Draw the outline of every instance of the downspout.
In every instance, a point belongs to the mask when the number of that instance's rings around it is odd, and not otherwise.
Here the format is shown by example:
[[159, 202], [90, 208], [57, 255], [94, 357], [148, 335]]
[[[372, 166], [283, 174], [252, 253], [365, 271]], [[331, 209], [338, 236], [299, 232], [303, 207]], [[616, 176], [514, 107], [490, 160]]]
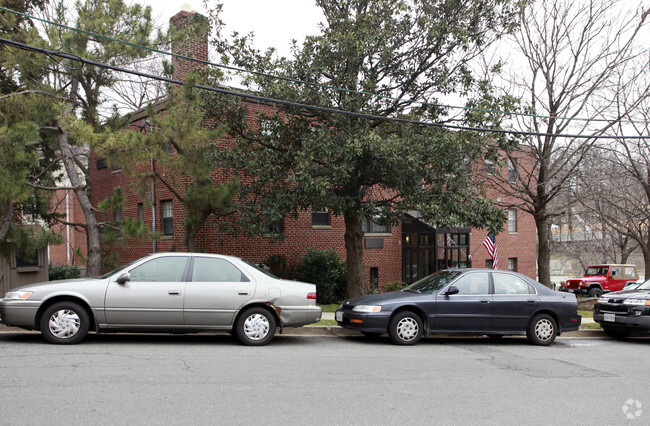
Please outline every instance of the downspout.
[[157, 252], [157, 242], [155, 234], [156, 232], [156, 205], [155, 182], [155, 162], [152, 157], [150, 160], [152, 176], [151, 191], [152, 215], [152, 223], [153, 245], [152, 249], [154, 254]]

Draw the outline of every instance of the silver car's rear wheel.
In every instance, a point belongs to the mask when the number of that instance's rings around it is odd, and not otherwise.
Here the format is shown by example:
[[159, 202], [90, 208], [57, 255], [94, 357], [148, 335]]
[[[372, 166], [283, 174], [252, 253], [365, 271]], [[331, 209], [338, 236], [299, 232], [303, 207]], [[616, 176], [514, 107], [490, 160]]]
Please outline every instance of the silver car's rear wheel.
[[238, 318], [235, 324], [235, 335], [241, 343], [248, 345], [263, 345], [269, 342], [274, 337], [276, 326], [276, 320], [272, 313], [265, 309], [260, 307], [253, 307], [243, 312]]
[[74, 344], [79, 342], [85, 338], [88, 332], [90, 321], [89, 316], [86, 310], [78, 304], [74, 302], [60, 302], [51, 306], [44, 311], [40, 323], [40, 327], [42, 335], [48, 342], [58, 344]]

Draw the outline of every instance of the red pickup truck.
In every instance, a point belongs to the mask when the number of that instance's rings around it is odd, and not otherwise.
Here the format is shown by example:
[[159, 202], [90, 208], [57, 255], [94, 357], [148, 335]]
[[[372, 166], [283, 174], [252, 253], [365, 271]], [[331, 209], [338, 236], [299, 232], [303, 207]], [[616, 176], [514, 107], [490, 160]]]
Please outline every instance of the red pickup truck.
[[589, 266], [586, 270], [583, 277], [570, 279], [565, 282], [560, 290], [576, 293], [585, 293], [592, 297], [599, 297], [604, 293], [623, 290], [626, 286], [634, 284], [639, 278], [635, 265], [627, 264], [604, 264], [600, 265]]

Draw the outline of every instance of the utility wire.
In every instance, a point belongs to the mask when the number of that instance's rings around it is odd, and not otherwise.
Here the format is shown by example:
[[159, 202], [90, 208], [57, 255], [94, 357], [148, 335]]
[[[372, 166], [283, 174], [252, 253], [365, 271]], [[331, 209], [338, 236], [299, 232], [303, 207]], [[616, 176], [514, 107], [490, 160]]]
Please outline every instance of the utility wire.
[[585, 122], [619, 122], [626, 123], [647, 124], [647, 121], [642, 121], [622, 119], [611, 120], [603, 118], [562, 117], [542, 115], [531, 113], [502, 111], [459, 106], [455, 105], [446, 105], [398, 98], [367, 92], [347, 89], [275, 75], [221, 64], [214, 63], [145, 46], [140, 45], [115, 38], [64, 25], [24, 13], [19, 12], [0, 6], [1, 10], [65, 29], [94, 37], [101, 38], [134, 47], [147, 50], [151, 52], [191, 61], [232, 71], [249, 74], [315, 87], [347, 93], [358, 94], [369, 96], [381, 99], [411, 104], [441, 108], [458, 109], [468, 111], [487, 113], [494, 113], [512, 116], [518, 116], [545, 119], [584, 121]]
[[[618, 140], [633, 139], [650, 139], [650, 136], [619, 136], [597, 135], [559, 134], [524, 131], [482, 128], [427, 122], [398, 118], [380, 116], [300, 103], [250, 94], [217, 87], [196, 84], [191, 86], [204, 90], [262, 102], [321, 112], [350, 116], [372, 120], [394, 122], [422, 126], [465, 131], [471, 131], [496, 134], [506, 134], [526, 136], [555, 137], [578, 139], [614, 139]], [[21, 49], [82, 63], [138, 76], [157, 80], [178, 85], [188, 85], [183, 81], [123, 68], [82, 58], [74, 54], [63, 52], [59, 52], [6, 39], [0, 37], [0, 43]]]

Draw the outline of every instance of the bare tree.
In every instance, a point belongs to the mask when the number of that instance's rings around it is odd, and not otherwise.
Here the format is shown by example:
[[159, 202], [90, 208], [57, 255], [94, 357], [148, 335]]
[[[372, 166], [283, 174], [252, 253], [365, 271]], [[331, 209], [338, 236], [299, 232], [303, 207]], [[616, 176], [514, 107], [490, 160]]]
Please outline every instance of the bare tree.
[[[617, 111], [614, 99], [606, 96], [608, 87], [614, 86], [621, 68], [641, 54], [636, 42], [650, 12], [650, 8], [644, 6], [635, 12], [621, 13], [625, 3], [618, 0], [551, 0], [542, 2], [528, 2], [523, 11], [520, 29], [516, 37], [516, 47], [524, 61], [522, 69], [510, 82], [509, 93], [519, 93], [528, 113], [515, 119], [518, 128], [538, 134], [522, 141], [522, 149], [534, 160], [516, 162], [518, 153], [511, 154], [508, 159], [515, 165], [516, 180], [500, 179], [494, 174], [493, 183], [502, 191], [516, 197], [519, 201], [516, 206], [534, 217], [538, 235], [538, 277], [541, 282], [550, 285], [550, 219], [559, 212], [552, 210], [552, 201], [561, 194], [566, 185], [598, 139], [584, 137], [605, 135], [627, 111]], [[640, 99], [626, 104], [631, 110], [640, 107]], [[561, 134], [575, 134], [583, 137], [559, 137]]]

